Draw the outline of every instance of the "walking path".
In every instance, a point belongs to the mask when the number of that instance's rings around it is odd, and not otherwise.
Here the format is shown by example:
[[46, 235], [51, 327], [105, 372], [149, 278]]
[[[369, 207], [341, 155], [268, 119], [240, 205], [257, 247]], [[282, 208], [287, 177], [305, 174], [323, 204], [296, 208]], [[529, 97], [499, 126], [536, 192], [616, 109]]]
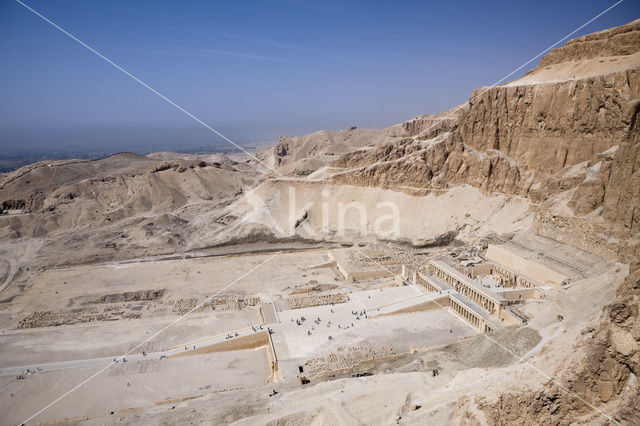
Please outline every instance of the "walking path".
[[7, 276], [2, 284], [0, 284], [0, 292], [1, 292], [8, 286], [16, 272], [17, 272], [17, 268], [16, 264], [12, 259], [5, 257], [0, 256], [0, 259], [2, 259], [8, 262], [9, 266], [9, 271], [7, 275]]
[[15, 375], [25, 375], [32, 374], [43, 371], [51, 371], [75, 368], [89, 367], [99, 365], [103, 366], [113, 362], [124, 362], [147, 361], [156, 360], [219, 343], [223, 342], [227, 340], [254, 334], [268, 329], [267, 325], [258, 325], [244, 328], [205, 338], [195, 341], [171, 347], [164, 351], [155, 352], [143, 354], [139, 353], [122, 356], [122, 355], [55, 362], [34, 364], [0, 368], [0, 376]]

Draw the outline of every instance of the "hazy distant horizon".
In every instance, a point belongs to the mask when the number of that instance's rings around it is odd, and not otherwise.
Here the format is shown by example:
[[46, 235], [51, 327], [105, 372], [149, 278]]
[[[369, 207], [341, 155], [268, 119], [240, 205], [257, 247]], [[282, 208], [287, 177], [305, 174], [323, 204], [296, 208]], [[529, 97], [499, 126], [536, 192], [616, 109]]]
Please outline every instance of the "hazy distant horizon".
[[[382, 128], [422, 114], [442, 112], [466, 101], [474, 89], [494, 83], [603, 10], [603, 3], [597, 0], [560, 2], [433, 3], [417, 1], [388, 2], [291, 1], [202, 3], [188, 1], [172, 3], [115, 1], [104, 4], [95, 2], [24, 0], [31, 7], [99, 51], [238, 144], [273, 141], [282, 135], [298, 136], [324, 129], [361, 128]], [[0, 2], [0, 50], [4, 56], [0, 72], [0, 154], [65, 151], [159, 151], [171, 146], [179, 151], [195, 147], [218, 147], [226, 142], [16, 2]], [[625, 2], [572, 36], [574, 37], [627, 23], [640, 13], [639, 2]], [[537, 65], [537, 59], [507, 79], [511, 81]]]
[[[195, 125], [180, 127], [130, 127], [102, 126], [27, 128], [8, 127], [0, 130], [0, 173], [12, 171], [20, 167], [37, 161], [77, 159], [93, 159], [105, 157], [120, 152], [130, 152], [144, 155], [149, 153], [166, 151], [184, 153], [206, 154], [220, 152], [225, 153], [240, 152], [240, 150], [203, 127]], [[276, 144], [280, 136], [298, 136], [312, 133], [322, 130], [339, 130], [343, 128], [332, 128], [328, 126], [317, 128], [312, 124], [289, 124], [291, 125], [251, 126], [231, 126], [218, 129], [238, 145], [247, 149], [257, 146], [261, 149], [269, 145]]]
[[[147, 126], [143, 127], [89, 126], [36, 128], [10, 127], [1, 129], [0, 153], [12, 154], [86, 150], [92, 148], [112, 152], [143, 150], [149, 152], [163, 151], [170, 147], [177, 151], [181, 148], [190, 149], [197, 147], [221, 148], [227, 150], [235, 147], [203, 127], [194, 125], [181, 127], [157, 127]], [[298, 136], [322, 130], [341, 130], [328, 128], [316, 128], [312, 125], [294, 124], [293, 125], [251, 126], [230, 126], [217, 129], [239, 145], [244, 146], [254, 144], [276, 143], [280, 136]]]

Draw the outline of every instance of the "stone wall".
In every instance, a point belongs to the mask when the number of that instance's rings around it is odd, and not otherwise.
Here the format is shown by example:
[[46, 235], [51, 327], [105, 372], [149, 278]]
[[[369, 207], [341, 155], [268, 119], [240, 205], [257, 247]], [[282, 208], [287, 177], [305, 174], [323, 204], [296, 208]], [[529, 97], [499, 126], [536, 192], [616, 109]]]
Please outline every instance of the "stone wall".
[[569, 277], [537, 263], [524, 258], [512, 252], [506, 247], [493, 245], [489, 245], [486, 255], [487, 259], [504, 266], [518, 274], [521, 274], [536, 281], [542, 285], [561, 285], [570, 278]]
[[296, 309], [315, 306], [344, 303], [348, 301], [349, 299], [348, 295], [344, 293], [334, 293], [332, 294], [325, 294], [299, 295], [288, 297], [288, 303], [289, 309]]

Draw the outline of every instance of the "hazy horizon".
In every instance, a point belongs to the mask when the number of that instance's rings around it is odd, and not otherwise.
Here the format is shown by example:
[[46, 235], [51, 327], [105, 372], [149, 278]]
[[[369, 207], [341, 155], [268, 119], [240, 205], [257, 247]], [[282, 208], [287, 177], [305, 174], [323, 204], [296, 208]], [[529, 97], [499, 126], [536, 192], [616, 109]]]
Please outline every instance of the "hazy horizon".
[[[609, 4], [601, 1], [532, 3], [452, 4], [409, 2], [386, 4], [363, 2], [239, 2], [203, 5], [191, 2], [158, 5], [150, 2], [112, 2], [108, 5], [71, 1], [46, 2], [33, 0], [25, 3], [109, 58], [239, 144], [277, 140], [279, 135], [299, 135], [326, 129], [386, 127], [424, 113], [440, 112], [466, 101], [474, 88], [489, 86], [585, 22]], [[1, 3], [0, 8], [0, 44], [3, 54], [0, 124], [0, 153], [50, 152], [75, 150], [134, 151], [141, 146], [146, 151], [198, 146], [216, 148], [226, 142], [14, 1]], [[640, 4], [626, 1], [572, 37], [624, 24], [640, 14]], [[538, 59], [508, 79], [513, 80], [537, 65]]]

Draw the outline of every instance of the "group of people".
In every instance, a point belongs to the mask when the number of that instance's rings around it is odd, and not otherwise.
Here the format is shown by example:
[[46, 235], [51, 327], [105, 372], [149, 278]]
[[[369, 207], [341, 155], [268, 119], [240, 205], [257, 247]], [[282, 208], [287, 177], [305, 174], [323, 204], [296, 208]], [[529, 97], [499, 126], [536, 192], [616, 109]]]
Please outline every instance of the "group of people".
[[[295, 319], [296, 324], [300, 326], [301, 325], [306, 321], [306, 318], [303, 316], [302, 315], [299, 319]], [[291, 322], [294, 322], [294, 318], [291, 318]]]
[[38, 372], [43, 370], [39, 367], [36, 367], [36, 370], [33, 370], [28, 368], [19, 375], [17, 377], [18, 380], [25, 379], [27, 375], [35, 374], [38, 370]]
[[350, 313], [355, 316], [358, 321], [359, 319], [360, 321], [361, 317], [368, 318], [367, 314], [363, 311], [357, 312], [359, 311], [353, 311]]
[[[368, 318], [368, 316], [364, 310], [360, 311], [351, 311], [351, 313], [358, 321], [362, 318]], [[302, 316], [299, 318], [291, 318], [290, 321], [295, 323], [300, 326], [306, 321], [306, 317]], [[355, 323], [351, 321], [350, 325], [346, 325], [338, 324], [338, 328], [343, 330], [347, 330], [351, 327], [355, 327]], [[319, 325], [321, 324], [322, 320], [319, 316], [314, 320], [314, 324]], [[311, 329], [307, 330], [307, 335], [310, 336], [315, 330], [315, 326], [312, 326]], [[327, 327], [329, 328], [333, 325], [330, 319], [327, 323]], [[329, 335], [328, 340], [332, 340], [334, 338]], [[336, 313], [332, 308], [330, 313]]]

